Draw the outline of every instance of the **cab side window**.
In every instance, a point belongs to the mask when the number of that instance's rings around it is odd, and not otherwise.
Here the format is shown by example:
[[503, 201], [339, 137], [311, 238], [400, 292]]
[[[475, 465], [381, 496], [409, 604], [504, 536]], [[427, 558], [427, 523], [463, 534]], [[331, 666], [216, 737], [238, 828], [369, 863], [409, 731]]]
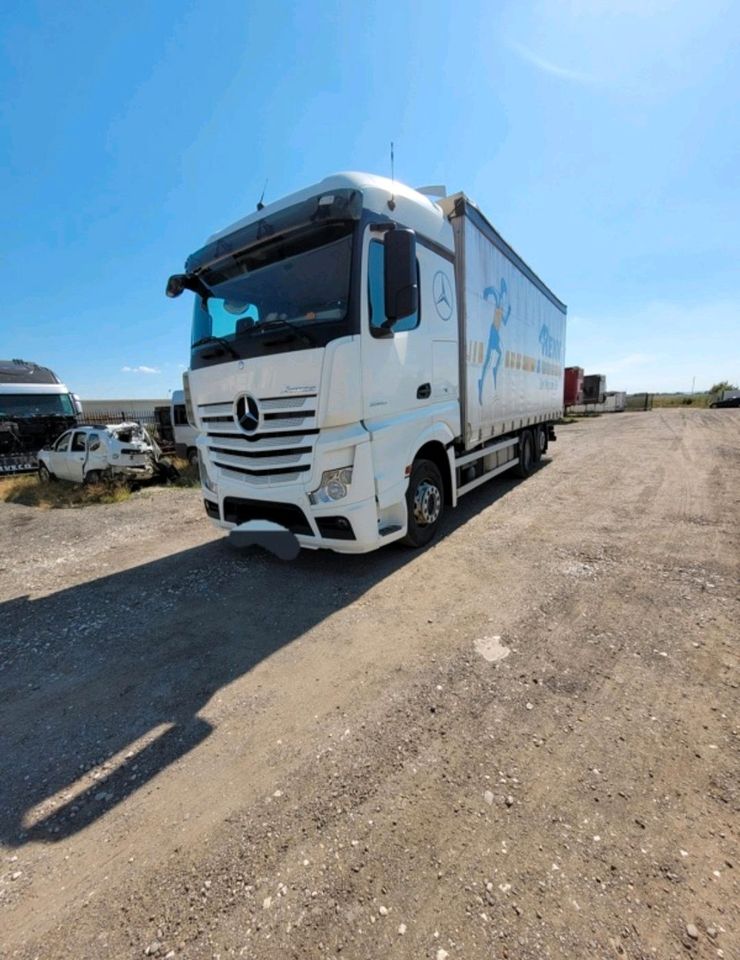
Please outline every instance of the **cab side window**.
[[[420, 302], [417, 312], [390, 325], [385, 315], [384, 292], [384, 248], [381, 242], [373, 240], [369, 243], [368, 258], [368, 298], [370, 325], [370, 331], [375, 336], [379, 335], [376, 331], [391, 329], [395, 333], [413, 330], [420, 325]], [[417, 259], [417, 281], [420, 290], [419, 275], [419, 265]]]
[[63, 435], [55, 442], [54, 449], [59, 452], [65, 452], [69, 449], [69, 445], [72, 434], [69, 432]]
[[81, 432], [76, 432], [73, 439], [72, 448], [71, 448], [73, 452], [84, 452], [86, 448], [86, 435]]

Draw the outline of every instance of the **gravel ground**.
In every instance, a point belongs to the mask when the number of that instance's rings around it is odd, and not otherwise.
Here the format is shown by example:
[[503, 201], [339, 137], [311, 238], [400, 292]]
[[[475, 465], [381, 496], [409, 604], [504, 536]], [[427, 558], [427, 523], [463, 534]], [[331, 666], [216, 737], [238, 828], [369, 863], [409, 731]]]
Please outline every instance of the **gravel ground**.
[[528, 481], [497, 479], [466, 497], [433, 547], [419, 554], [394, 547], [358, 558], [306, 552], [287, 566], [261, 553], [234, 554], [206, 521], [197, 491], [152, 489], [123, 504], [51, 512], [0, 503], [0, 953], [3, 957], [374, 958], [738, 958], [739, 805], [737, 624], [739, 411], [672, 410], [607, 416], [563, 427], [544, 464]]

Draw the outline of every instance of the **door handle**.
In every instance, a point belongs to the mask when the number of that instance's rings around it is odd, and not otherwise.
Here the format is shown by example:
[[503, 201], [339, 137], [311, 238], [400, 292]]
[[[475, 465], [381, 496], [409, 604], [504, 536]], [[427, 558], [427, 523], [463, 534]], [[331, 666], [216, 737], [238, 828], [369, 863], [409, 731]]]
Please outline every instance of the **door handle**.
[[418, 399], [428, 399], [431, 395], [431, 387], [430, 383], [424, 383], [418, 387], [416, 395]]

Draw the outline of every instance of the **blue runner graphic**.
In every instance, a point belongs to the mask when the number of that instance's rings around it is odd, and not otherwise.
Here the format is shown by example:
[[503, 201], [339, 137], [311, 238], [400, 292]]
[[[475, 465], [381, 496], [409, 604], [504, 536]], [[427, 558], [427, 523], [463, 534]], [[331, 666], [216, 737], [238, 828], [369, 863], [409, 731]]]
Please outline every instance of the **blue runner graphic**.
[[[484, 301], [493, 300], [495, 307], [490, 329], [486, 355], [478, 384], [479, 402], [482, 406], [482, 400], [484, 383], [489, 366], [491, 367], [494, 389], [496, 389], [497, 374], [503, 354], [501, 346], [500, 332], [501, 326], [507, 324], [511, 311], [511, 306], [508, 301], [508, 292], [505, 280], [502, 277], [499, 289], [491, 286], [486, 288], [483, 293]], [[495, 361], [491, 361], [495, 352]]]

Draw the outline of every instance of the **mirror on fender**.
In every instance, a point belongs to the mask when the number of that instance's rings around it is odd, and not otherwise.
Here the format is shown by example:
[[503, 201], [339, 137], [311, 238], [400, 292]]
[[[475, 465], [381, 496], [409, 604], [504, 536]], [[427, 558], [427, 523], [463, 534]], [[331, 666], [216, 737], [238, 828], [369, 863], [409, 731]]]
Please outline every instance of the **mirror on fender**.
[[416, 244], [414, 231], [406, 228], [396, 228], [387, 232], [384, 245], [385, 313], [387, 320], [394, 322], [405, 318], [415, 313], [418, 308], [418, 279], [416, 261]]

